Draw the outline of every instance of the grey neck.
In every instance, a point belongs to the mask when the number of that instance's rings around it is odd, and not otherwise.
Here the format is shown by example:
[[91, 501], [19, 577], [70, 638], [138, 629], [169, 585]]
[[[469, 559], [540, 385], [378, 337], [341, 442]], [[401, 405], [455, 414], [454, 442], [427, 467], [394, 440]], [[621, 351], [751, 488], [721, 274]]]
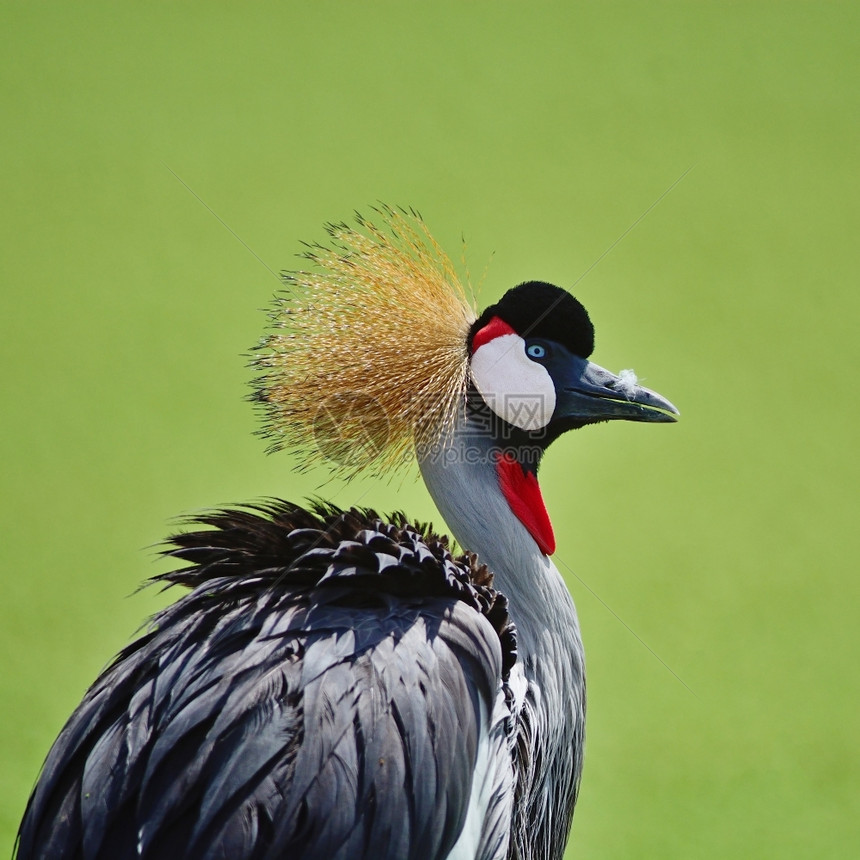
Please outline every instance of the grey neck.
[[532, 537], [511, 509], [500, 488], [496, 468], [495, 453], [507, 447], [470, 416], [465, 405], [436, 450], [419, 459], [422, 476], [435, 503], [457, 541], [464, 548], [476, 553], [494, 574], [494, 586], [508, 596], [511, 612], [518, 629], [518, 650], [529, 677], [537, 677], [547, 662], [581, 675], [581, 643], [575, 607], [563, 579], [550, 558], [542, 553]]
[[508, 597], [511, 615], [517, 627], [519, 660], [529, 687], [529, 704], [542, 751], [551, 762], [557, 755], [568, 769], [573, 755], [578, 784], [584, 716], [584, 657], [576, 610], [563, 579], [549, 557], [545, 556], [511, 509], [500, 488], [496, 470], [495, 455], [501, 444], [470, 412], [465, 402], [453, 426], [445, 435], [438, 449], [419, 459], [422, 475], [429, 491], [459, 545], [476, 553], [494, 574], [494, 586]]
[[[564, 852], [581, 775], [584, 738], [585, 702], [584, 656], [576, 610], [566, 586], [555, 565], [541, 550], [510, 507], [501, 490], [496, 469], [496, 453], [503, 447], [465, 402], [451, 429], [447, 432], [436, 450], [418, 459], [422, 475], [430, 493], [452, 533], [463, 548], [475, 552], [494, 574], [494, 586], [508, 597], [510, 613], [517, 627], [518, 661], [511, 673], [522, 672], [525, 683], [524, 696], [515, 707], [517, 730], [515, 764], [520, 798], [511, 825], [511, 857], [560, 858]], [[535, 466], [541, 455], [517, 450]]]

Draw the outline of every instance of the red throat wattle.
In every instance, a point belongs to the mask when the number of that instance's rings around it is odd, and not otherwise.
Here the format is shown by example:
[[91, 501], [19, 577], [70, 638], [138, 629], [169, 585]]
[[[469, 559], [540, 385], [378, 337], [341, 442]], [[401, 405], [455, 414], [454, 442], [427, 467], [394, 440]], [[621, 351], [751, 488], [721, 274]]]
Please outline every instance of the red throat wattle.
[[533, 538], [542, 552], [547, 555], [553, 554], [556, 548], [553, 530], [535, 474], [524, 470], [522, 466], [512, 455], [499, 453], [496, 459], [496, 469], [501, 490], [511, 509]]

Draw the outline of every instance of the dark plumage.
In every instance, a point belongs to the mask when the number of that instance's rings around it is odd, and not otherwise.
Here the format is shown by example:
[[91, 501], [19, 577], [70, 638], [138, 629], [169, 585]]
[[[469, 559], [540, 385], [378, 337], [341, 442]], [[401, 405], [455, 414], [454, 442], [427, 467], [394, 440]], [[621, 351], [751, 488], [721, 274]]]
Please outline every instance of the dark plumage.
[[492, 578], [471, 553], [453, 558], [443, 537], [421, 534], [398, 514], [387, 524], [369, 509], [344, 511], [318, 503], [311, 512], [282, 501], [251, 509], [220, 511], [194, 521], [209, 528], [176, 535], [166, 553], [188, 565], [158, 578], [193, 590], [154, 618], [149, 632], [122, 652], [93, 685], [55, 743], [31, 801], [20, 836], [18, 858], [219, 857], [234, 859], [291, 856], [323, 857], [446, 857], [462, 824], [472, 783], [479, 712], [494, 707], [500, 674], [505, 680], [516, 658], [515, 637], [505, 598], [492, 589]]

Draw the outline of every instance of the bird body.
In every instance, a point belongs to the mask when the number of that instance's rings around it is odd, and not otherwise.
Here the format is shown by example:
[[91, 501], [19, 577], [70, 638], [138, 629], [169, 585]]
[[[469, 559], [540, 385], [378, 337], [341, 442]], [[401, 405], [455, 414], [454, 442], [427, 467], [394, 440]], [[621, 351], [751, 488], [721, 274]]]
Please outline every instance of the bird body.
[[166, 552], [184, 566], [157, 579], [190, 591], [156, 616], [148, 632], [122, 652], [90, 689], [50, 751], [21, 826], [17, 858], [331, 858], [546, 859], [562, 857], [581, 778], [585, 723], [584, 655], [575, 606], [550, 556], [555, 540], [536, 476], [545, 448], [565, 431], [604, 420], [672, 421], [677, 410], [660, 396], [590, 363], [594, 332], [583, 307], [564, 291], [539, 281], [519, 285], [476, 318], [455, 281], [451, 267], [418, 218], [384, 209], [388, 233], [360, 218], [358, 230], [332, 225], [333, 249], [316, 246], [308, 253], [317, 269], [288, 277], [292, 293], [275, 313], [275, 331], [260, 344], [257, 392], [272, 445], [305, 451], [310, 461], [328, 456], [342, 472], [385, 471], [412, 449], [430, 494], [465, 554], [452, 556], [447, 539], [396, 514], [389, 522], [372, 511], [280, 502], [207, 514], [173, 539]]
[[[515, 661], [515, 641], [505, 599], [488, 584], [491, 577], [472, 556], [455, 560], [437, 535], [421, 536], [402, 519], [388, 525], [371, 511], [343, 511], [320, 504], [313, 512], [276, 501], [261, 509], [224, 511], [203, 517], [197, 525], [210, 527], [176, 536], [169, 553], [193, 565], [162, 577], [192, 590], [157, 616], [150, 632], [124, 650], [91, 689], [54, 746], [32, 800], [27, 822], [51, 828], [25, 827], [18, 856], [63, 857], [252, 857], [285, 856], [324, 857], [449, 857], [469, 811], [479, 745], [504, 745], [511, 717], [501, 703], [500, 682]], [[483, 848], [468, 856], [504, 856]], [[501, 844], [505, 835], [497, 825], [494, 839]], [[471, 829], [486, 833], [483, 820]]]

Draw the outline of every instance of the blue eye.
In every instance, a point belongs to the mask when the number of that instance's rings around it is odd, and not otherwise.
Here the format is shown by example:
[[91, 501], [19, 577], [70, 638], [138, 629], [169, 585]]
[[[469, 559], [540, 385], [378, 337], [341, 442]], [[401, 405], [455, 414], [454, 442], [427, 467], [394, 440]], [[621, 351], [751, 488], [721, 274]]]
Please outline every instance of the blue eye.
[[527, 347], [526, 352], [529, 357], [535, 359], [539, 359], [545, 357], [546, 353], [546, 348], [539, 344], [534, 343]]

